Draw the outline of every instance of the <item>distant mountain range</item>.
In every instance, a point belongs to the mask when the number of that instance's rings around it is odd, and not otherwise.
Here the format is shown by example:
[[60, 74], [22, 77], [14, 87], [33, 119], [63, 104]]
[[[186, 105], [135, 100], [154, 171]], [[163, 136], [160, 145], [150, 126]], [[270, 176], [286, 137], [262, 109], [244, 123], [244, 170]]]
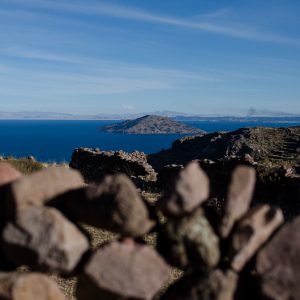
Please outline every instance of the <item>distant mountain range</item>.
[[200, 115], [184, 113], [172, 111], [157, 111], [149, 113], [150, 112], [123, 114], [98, 114], [92, 115], [82, 114], [74, 114], [51, 112], [30, 111], [14, 112], [0, 112], [0, 119], [3, 120], [127, 120], [136, 119], [148, 115], [163, 116], [173, 118], [179, 121], [212, 121], [216, 120], [249, 122], [253, 121], [257, 121], [261, 122], [265, 121], [284, 122], [289, 122], [293, 121], [298, 122], [300, 121], [300, 114], [291, 114], [282, 112], [262, 111], [258, 111], [251, 108], [245, 116], [233, 116], [211, 115]]

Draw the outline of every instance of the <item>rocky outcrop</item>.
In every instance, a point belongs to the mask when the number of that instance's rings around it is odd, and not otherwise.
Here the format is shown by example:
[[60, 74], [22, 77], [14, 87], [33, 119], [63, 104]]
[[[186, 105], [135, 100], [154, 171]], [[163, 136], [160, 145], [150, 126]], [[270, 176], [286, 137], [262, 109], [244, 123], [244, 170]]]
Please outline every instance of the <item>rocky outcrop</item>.
[[73, 151], [70, 166], [71, 168], [79, 170], [86, 182], [99, 181], [104, 176], [110, 174], [123, 173], [130, 177], [137, 185], [142, 187], [152, 184], [150, 183], [156, 181], [157, 174], [147, 160], [147, 156], [142, 152], [136, 151], [129, 153], [122, 151], [106, 151], [94, 150], [86, 148], [80, 148]]
[[288, 164], [296, 167], [300, 165], [300, 126], [296, 127], [284, 128], [270, 128], [264, 127], [248, 128], [244, 128], [231, 132], [218, 132], [212, 133], [202, 136], [188, 137], [174, 142], [171, 149], [161, 151], [155, 154], [149, 155], [149, 162], [156, 170], [160, 170], [163, 166], [171, 164], [185, 164], [192, 160], [197, 159], [226, 160], [237, 157], [243, 157], [248, 153], [256, 162], [261, 162], [266, 161], [276, 165]]
[[138, 134], [204, 134], [205, 132], [200, 129], [191, 127], [182, 123], [178, 122], [173, 119], [166, 117], [151, 115], [146, 115], [146, 116], [133, 120], [128, 120], [112, 125], [104, 127], [103, 130], [109, 132], [115, 133]]

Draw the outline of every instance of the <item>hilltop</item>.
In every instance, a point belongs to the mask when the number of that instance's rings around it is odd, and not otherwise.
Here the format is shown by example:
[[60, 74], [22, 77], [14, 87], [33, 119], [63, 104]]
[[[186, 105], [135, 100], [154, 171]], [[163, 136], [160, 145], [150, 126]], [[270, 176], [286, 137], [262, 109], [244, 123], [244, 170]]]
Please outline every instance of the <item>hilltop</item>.
[[127, 120], [120, 123], [112, 124], [114, 125], [104, 127], [103, 130], [109, 132], [117, 133], [138, 134], [204, 134], [205, 132], [200, 129], [191, 127], [167, 117], [151, 115], [147, 115], [140, 118], [133, 120]]
[[194, 159], [209, 159], [214, 160], [225, 159], [229, 159], [237, 157], [242, 157], [246, 154], [250, 154], [256, 161], [268, 161], [274, 164], [288, 163], [294, 166], [300, 164], [300, 126], [285, 128], [271, 128], [265, 127], [247, 128], [243, 128], [230, 132], [218, 132], [207, 134], [203, 136], [186, 137], [180, 140], [175, 141], [170, 149], [149, 155], [149, 162], [157, 169], [169, 164], [185, 164]]

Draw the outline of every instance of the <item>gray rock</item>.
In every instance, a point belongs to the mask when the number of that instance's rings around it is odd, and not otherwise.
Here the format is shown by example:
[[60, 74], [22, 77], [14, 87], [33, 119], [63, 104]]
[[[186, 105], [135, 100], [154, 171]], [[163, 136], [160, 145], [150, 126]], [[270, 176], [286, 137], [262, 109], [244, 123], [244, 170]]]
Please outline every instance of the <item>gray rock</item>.
[[300, 217], [296, 217], [292, 222], [286, 224], [259, 253], [256, 260], [256, 269], [260, 282], [262, 296], [267, 299], [274, 300], [296, 300], [300, 299], [300, 285], [299, 287], [300, 278]]
[[79, 172], [61, 167], [62, 168], [57, 167], [53, 168], [47, 168], [27, 176], [23, 176], [21, 179], [14, 182], [8, 187], [6, 194], [6, 202], [9, 209], [8, 213], [10, 217], [14, 217], [18, 213], [27, 208], [34, 205], [40, 206], [45, 204], [54, 198], [66, 192], [83, 186], [83, 180]]
[[113, 242], [102, 247], [93, 254], [90, 260], [86, 265], [84, 269], [84, 273], [80, 280], [77, 292], [78, 300], [88, 300], [104, 299], [106, 300], [115, 299], [152, 299], [159, 290], [161, 290], [169, 275], [171, 269], [152, 247], [135, 243], [131, 240], [127, 240], [123, 242]]
[[225, 204], [225, 211], [219, 229], [219, 233], [222, 238], [227, 238], [229, 235], [236, 221], [240, 219], [247, 211], [250, 205], [252, 198], [255, 186], [256, 178], [256, 174], [255, 169], [247, 166], [238, 166], [234, 171], [232, 175], [232, 180], [230, 185], [226, 203]]
[[19, 273], [16, 272], [12, 273], [0, 273], [0, 299], [6, 300], [65, 300], [65, 297], [57, 286], [51, 279], [46, 276], [42, 274], [34, 273]]
[[5, 254], [12, 262], [18, 265], [24, 264], [36, 269], [66, 273], [72, 272], [84, 253], [88, 248], [88, 242], [85, 236], [77, 229], [75, 225], [68, 221], [60, 212], [53, 208], [39, 207], [31, 207], [21, 212], [15, 222], [16, 223], [9, 222], [3, 230], [2, 239], [2, 247]]
[[88, 187], [82, 190], [66, 201], [66, 214], [75, 219], [91, 225], [115, 232], [125, 236], [131, 236], [135, 237], [144, 235], [152, 228], [154, 224], [149, 218], [147, 207], [141, 198], [134, 185], [127, 176], [120, 174], [108, 175], [104, 177], [102, 181], [97, 184], [92, 184]]
[[260, 205], [251, 209], [237, 224], [233, 232], [230, 244], [230, 252], [229, 256], [231, 261], [231, 268], [237, 272], [241, 271], [247, 262], [254, 256], [257, 251], [270, 237], [273, 233], [284, 221], [283, 212], [278, 208], [271, 207], [268, 205]]
[[213, 229], [204, 215], [203, 210], [199, 207], [194, 213], [179, 219], [171, 219], [164, 225], [158, 237], [158, 249], [168, 262], [173, 265], [182, 269], [186, 269], [190, 267], [197, 269], [201, 269], [208, 270], [214, 267], [218, 264], [220, 257], [219, 240]]
[[167, 215], [172, 216], [181, 216], [187, 213], [191, 212], [198, 206], [208, 198], [209, 194], [209, 180], [206, 174], [202, 170], [199, 166], [197, 162], [191, 162], [181, 171], [176, 179], [175, 178], [174, 184], [169, 187], [166, 192], [165, 196], [161, 198], [158, 204], [159, 208]]
[[166, 291], [161, 300], [226, 300], [234, 300], [234, 293], [236, 289], [238, 276], [232, 271], [228, 271], [224, 272], [220, 270], [214, 270], [209, 274], [205, 274], [201, 276], [194, 274], [184, 277], [178, 281]]

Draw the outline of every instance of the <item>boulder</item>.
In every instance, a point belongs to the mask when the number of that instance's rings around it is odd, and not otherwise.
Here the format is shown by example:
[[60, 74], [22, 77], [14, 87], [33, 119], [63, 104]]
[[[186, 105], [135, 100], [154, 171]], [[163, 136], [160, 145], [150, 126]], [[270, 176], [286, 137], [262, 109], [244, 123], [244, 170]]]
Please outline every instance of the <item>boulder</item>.
[[181, 170], [183, 169], [183, 165], [170, 164], [172, 165], [167, 165], [162, 168], [161, 169], [158, 173], [157, 178], [157, 184], [160, 189], [165, 190], [174, 180], [178, 175]]
[[180, 171], [173, 184], [168, 187], [165, 194], [158, 203], [158, 206], [162, 211], [165, 215], [178, 217], [191, 212], [198, 206], [208, 198], [209, 194], [209, 180], [206, 174], [202, 170], [199, 166], [197, 162], [190, 162], [184, 169]]
[[[7, 211], [4, 199], [5, 197], [5, 193], [8, 184], [17, 180], [22, 176], [20, 172], [18, 171], [8, 163], [6, 162], [0, 162], [0, 236], [7, 221], [6, 211]], [[15, 267], [13, 264], [6, 259], [1, 248], [0, 249], [0, 270], [7, 271], [13, 270]]]
[[232, 271], [228, 271], [224, 272], [217, 269], [208, 274], [204, 274], [200, 275], [194, 274], [189, 275], [182, 278], [169, 288], [166, 292], [162, 297], [161, 300], [227, 300], [234, 300], [234, 294], [236, 289], [238, 276]]
[[0, 186], [2, 186], [12, 182], [18, 179], [22, 176], [20, 172], [18, 171], [8, 163], [4, 162], [1, 162], [0, 165]]
[[16, 272], [12, 273], [0, 273], [0, 299], [6, 300], [66, 300], [62, 293], [57, 286], [51, 279], [46, 276], [42, 274], [34, 273], [19, 273]]
[[35, 207], [33, 206], [23, 211], [18, 216], [14, 223], [10, 221], [5, 227], [2, 236], [2, 245], [3, 251], [10, 260], [17, 265], [27, 265], [33, 268], [44, 271], [52, 271], [64, 273], [68, 273], [72, 272], [89, 246], [86, 237], [77, 229], [75, 225], [68, 221], [60, 212], [53, 208], [41, 207]]
[[41, 206], [52, 200], [60, 195], [69, 191], [83, 186], [83, 180], [79, 172], [64, 168], [54, 167], [56, 168], [49, 168], [30, 174], [32, 175], [25, 176], [9, 185], [6, 191], [6, 203], [9, 217], [14, 217], [25, 209], [31, 206]]
[[171, 270], [170, 268], [152, 247], [135, 243], [133, 240], [128, 239], [122, 242], [113, 242], [102, 247], [94, 253], [84, 268], [84, 273], [79, 282], [77, 294], [79, 300], [94, 300], [103, 299], [107, 300], [116, 299], [152, 299], [162, 288], [168, 277]]
[[256, 271], [259, 278], [260, 285], [262, 296], [267, 299], [276, 300], [300, 299], [300, 285], [299, 287], [300, 278], [300, 217], [296, 217], [292, 222], [286, 224], [259, 253], [256, 259]]
[[222, 238], [227, 238], [229, 235], [236, 221], [240, 219], [247, 211], [250, 205], [252, 198], [256, 180], [256, 174], [255, 169], [247, 166], [238, 166], [234, 171], [232, 175], [232, 180], [230, 185], [226, 203], [225, 204], [225, 208], [224, 215], [221, 221], [219, 229], [219, 233]]
[[279, 208], [275, 208], [268, 205], [260, 205], [251, 209], [237, 224], [233, 231], [233, 232], [229, 247], [229, 255], [231, 268], [237, 272], [241, 271], [247, 262], [254, 256], [257, 251], [270, 237], [273, 233], [284, 221], [283, 213]]
[[162, 227], [159, 233], [157, 245], [159, 251], [169, 263], [179, 268], [184, 269], [193, 268], [207, 271], [214, 267], [218, 264], [220, 257], [219, 240], [213, 229], [204, 215], [203, 210], [199, 207], [194, 213], [179, 219], [171, 219], [164, 225]]
[[78, 192], [73, 196], [66, 200], [66, 214], [75, 220], [84, 222], [91, 225], [118, 233], [124, 236], [130, 236], [135, 237], [144, 235], [152, 228], [154, 224], [149, 218], [149, 214], [146, 206], [133, 184], [128, 177], [122, 174], [106, 175], [101, 182], [92, 184]]

